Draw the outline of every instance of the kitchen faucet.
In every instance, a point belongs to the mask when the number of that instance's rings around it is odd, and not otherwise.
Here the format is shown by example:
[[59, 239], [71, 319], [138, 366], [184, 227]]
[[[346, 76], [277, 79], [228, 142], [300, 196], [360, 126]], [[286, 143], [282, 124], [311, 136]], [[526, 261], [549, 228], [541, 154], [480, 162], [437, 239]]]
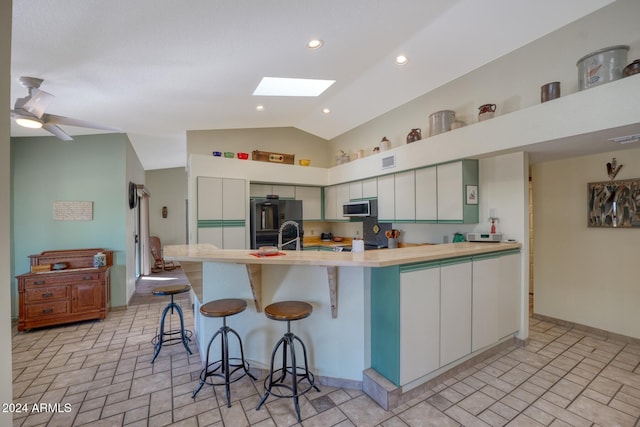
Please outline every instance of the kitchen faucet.
[[[289, 245], [290, 243], [295, 242], [297, 251], [301, 250], [300, 239], [300, 235], [299, 224], [295, 221], [290, 220], [283, 222], [279, 229], [278, 240], [278, 250], [282, 250], [284, 245]], [[293, 239], [283, 244], [282, 240], [283, 230], [288, 226], [294, 226], [296, 229], [296, 237]]]

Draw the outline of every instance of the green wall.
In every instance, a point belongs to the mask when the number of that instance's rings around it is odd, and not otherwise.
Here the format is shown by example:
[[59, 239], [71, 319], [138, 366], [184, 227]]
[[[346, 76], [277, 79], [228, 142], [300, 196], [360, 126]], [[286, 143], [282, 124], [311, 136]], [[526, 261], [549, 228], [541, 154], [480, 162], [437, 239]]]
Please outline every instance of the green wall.
[[[112, 306], [126, 305], [126, 287], [125, 283], [126, 263], [126, 214], [128, 210], [126, 194], [126, 159], [129, 140], [125, 134], [105, 134], [101, 135], [74, 136], [74, 141], [66, 142], [53, 137], [23, 137], [11, 139], [12, 199], [14, 243], [13, 247], [14, 273], [21, 274], [29, 271], [29, 255], [48, 250], [103, 247], [114, 251], [114, 267], [112, 271]], [[53, 201], [93, 201], [93, 221], [56, 221], [53, 217]], [[14, 279], [12, 288], [13, 316], [17, 318], [17, 285]]]

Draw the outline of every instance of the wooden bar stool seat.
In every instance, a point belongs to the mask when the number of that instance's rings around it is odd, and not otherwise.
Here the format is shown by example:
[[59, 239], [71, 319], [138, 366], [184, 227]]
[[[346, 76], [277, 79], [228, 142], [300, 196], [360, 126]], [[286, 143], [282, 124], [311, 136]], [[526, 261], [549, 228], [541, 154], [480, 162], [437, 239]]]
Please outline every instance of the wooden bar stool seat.
[[[242, 299], [236, 299], [230, 298], [211, 301], [205, 304], [200, 307], [200, 312], [204, 317], [219, 318], [223, 318], [223, 325], [213, 336], [209, 342], [207, 349], [205, 366], [200, 373], [200, 382], [192, 394], [193, 399], [201, 389], [205, 383], [215, 386], [224, 385], [227, 402], [227, 407], [231, 407], [230, 390], [230, 384], [235, 382], [247, 375], [256, 381], [256, 378], [249, 372], [249, 364], [245, 361], [244, 356], [242, 341], [238, 333], [226, 325], [226, 317], [241, 313], [246, 309], [247, 305], [246, 301]], [[221, 358], [213, 362], [209, 361], [211, 347], [215, 340], [219, 335], [221, 338]], [[240, 353], [240, 357], [229, 357], [229, 346], [228, 337], [230, 333], [236, 337], [238, 342]]]
[[[269, 395], [281, 398], [293, 398], [295, 410], [298, 422], [301, 422], [299, 403], [299, 397], [312, 389], [320, 391], [316, 385], [314, 376], [309, 370], [306, 346], [302, 340], [291, 332], [291, 321], [301, 320], [309, 316], [314, 309], [309, 303], [298, 301], [284, 301], [268, 305], [264, 310], [265, 314], [269, 319], [287, 322], [287, 331], [274, 347], [271, 358], [270, 371], [264, 382], [265, 392], [255, 410], [259, 410]], [[295, 346], [295, 341], [299, 344], [303, 351], [304, 367], [297, 365]], [[274, 370], [275, 359], [281, 346], [282, 348], [282, 367]], [[291, 360], [291, 365], [287, 364], [288, 355]], [[288, 373], [290, 378], [286, 377]]]
[[[181, 284], [179, 285], [173, 285], [157, 287], [152, 290], [152, 294], [158, 296], [171, 296], [171, 301], [163, 310], [160, 322], [160, 332], [156, 335], [152, 341], [155, 347], [154, 354], [151, 363], [153, 363], [159, 354], [163, 345], [172, 345], [181, 342], [189, 354], [193, 354], [188, 345], [192, 332], [185, 329], [183, 312], [181, 308], [174, 300], [174, 295], [191, 291], [190, 285]], [[165, 320], [168, 313], [174, 314], [174, 308], [178, 315], [180, 322], [180, 329], [165, 331]]]

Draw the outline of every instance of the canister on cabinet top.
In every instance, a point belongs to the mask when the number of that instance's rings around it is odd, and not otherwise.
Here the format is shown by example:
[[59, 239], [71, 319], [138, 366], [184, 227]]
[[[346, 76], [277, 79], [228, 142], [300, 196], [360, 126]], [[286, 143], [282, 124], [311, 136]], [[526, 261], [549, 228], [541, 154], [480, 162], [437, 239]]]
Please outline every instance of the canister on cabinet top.
[[451, 110], [443, 110], [431, 114], [429, 117], [429, 122], [430, 126], [429, 131], [429, 136], [433, 136], [441, 133], [446, 132], [451, 130], [451, 125], [455, 120], [455, 112]]
[[94, 255], [93, 261], [94, 267], [98, 268], [106, 265], [106, 254], [99, 252]]
[[622, 71], [626, 65], [629, 46], [622, 45], [604, 48], [586, 55], [577, 62], [579, 82], [579, 90], [583, 90], [618, 79], [622, 78]]

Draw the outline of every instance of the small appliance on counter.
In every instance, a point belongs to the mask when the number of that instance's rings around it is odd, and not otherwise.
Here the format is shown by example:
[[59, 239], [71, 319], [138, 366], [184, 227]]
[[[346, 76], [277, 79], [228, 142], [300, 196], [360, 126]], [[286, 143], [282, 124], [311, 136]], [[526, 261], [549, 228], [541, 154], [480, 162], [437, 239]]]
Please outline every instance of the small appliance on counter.
[[497, 243], [502, 241], [502, 233], [485, 233], [471, 232], [467, 234], [466, 239], [470, 242], [488, 242]]

